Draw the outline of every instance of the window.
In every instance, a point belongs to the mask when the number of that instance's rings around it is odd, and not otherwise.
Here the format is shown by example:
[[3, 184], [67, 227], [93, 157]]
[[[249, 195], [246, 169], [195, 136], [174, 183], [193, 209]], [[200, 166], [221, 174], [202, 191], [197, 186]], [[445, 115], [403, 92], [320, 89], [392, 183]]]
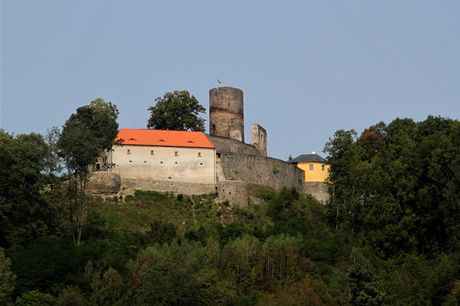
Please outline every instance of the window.
[[198, 157], [202, 157], [201, 152], [198, 152]]
[[173, 155], [178, 156], [178, 151], [175, 151], [175, 154]]
[[131, 154], [131, 150], [129, 149], [127, 149], [127, 154]]
[[322, 171], [325, 171], [325, 165], [321, 165]]
[[150, 153], [150, 155], [154, 155], [154, 150], [151, 150]]
[[314, 170], [314, 164], [309, 164], [309, 170], [312, 171]]

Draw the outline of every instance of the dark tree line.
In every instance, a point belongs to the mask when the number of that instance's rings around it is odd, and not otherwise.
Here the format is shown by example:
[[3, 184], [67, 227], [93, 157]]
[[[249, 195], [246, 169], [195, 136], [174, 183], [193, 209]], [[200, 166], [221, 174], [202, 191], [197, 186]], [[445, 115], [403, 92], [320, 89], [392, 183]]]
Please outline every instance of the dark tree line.
[[418, 252], [422, 254], [451, 252], [460, 250], [460, 171], [460, 121], [431, 116], [419, 123], [409, 119], [396, 119], [387, 125], [380, 123], [366, 129], [359, 136], [353, 131], [337, 131], [327, 144], [325, 150], [329, 155], [329, 161], [331, 165], [331, 184], [332, 200], [328, 205], [333, 222], [339, 228], [346, 228], [363, 235], [364, 241], [384, 256], [392, 256], [404, 252]]

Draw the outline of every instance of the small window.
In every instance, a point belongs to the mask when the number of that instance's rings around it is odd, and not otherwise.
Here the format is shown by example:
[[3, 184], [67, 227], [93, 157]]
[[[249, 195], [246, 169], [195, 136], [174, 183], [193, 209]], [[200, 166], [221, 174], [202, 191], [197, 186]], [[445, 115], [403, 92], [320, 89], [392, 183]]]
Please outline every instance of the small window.
[[201, 152], [198, 152], [198, 157], [202, 157], [202, 156]]
[[309, 164], [309, 170], [312, 171], [314, 170], [314, 164]]
[[127, 154], [131, 154], [131, 150], [129, 149], [127, 149]]
[[163, 164], [163, 161], [160, 161], [160, 164]]
[[323, 172], [324, 170], [325, 172], [325, 165], [323, 165], [321, 167]]
[[147, 163], [147, 161], [144, 161], [144, 163]]
[[176, 164], [178, 164], [177, 160], [175, 163]]
[[173, 155], [178, 156], [178, 151], [175, 151], [175, 154]]
[[150, 155], [154, 155], [154, 150], [151, 150], [150, 153]]
[[203, 165], [203, 163], [200, 163], [200, 165]]
[[129, 160], [129, 163], [132, 163], [132, 160]]

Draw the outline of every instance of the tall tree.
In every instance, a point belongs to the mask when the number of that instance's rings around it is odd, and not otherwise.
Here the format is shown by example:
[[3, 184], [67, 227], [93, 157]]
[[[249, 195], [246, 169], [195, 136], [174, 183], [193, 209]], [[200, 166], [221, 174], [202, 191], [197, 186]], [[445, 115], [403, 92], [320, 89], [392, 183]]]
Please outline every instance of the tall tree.
[[69, 194], [72, 200], [70, 207], [70, 220], [74, 228], [74, 239], [76, 244], [80, 245], [83, 225], [84, 197], [86, 183], [90, 169], [88, 168], [95, 163], [104, 150], [110, 149], [118, 130], [118, 125], [117, 121], [118, 113], [116, 106], [101, 99], [96, 99], [88, 105], [78, 108], [76, 113], [72, 114], [63, 127], [62, 133], [58, 143], [59, 150], [59, 154], [65, 161], [69, 174], [72, 178], [69, 185]]
[[185, 90], [180, 91], [176, 90], [176, 91], [166, 93], [161, 97], [157, 97], [155, 100], [155, 105], [148, 108], [151, 113], [149, 120], [148, 118], [147, 126], [149, 129], [172, 130], [180, 130], [203, 131], [205, 130], [204, 119], [199, 116], [206, 111], [205, 107], [201, 105], [195, 97]]
[[0, 130], [0, 246], [9, 246], [13, 244], [22, 244], [40, 235], [52, 232], [54, 227], [56, 209], [51, 206], [47, 198], [48, 191], [45, 187], [47, 182], [46, 171], [47, 167], [46, 160], [49, 149], [42, 136], [36, 133], [13, 136]]

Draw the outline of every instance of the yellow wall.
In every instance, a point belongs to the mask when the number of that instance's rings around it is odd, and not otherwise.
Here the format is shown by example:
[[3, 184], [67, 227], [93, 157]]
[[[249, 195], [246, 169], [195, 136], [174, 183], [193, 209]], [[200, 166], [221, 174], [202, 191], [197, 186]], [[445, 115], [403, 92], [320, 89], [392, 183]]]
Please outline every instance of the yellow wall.
[[[318, 162], [301, 162], [297, 163], [297, 165], [300, 169], [304, 170], [305, 174], [304, 178], [305, 182], [325, 182], [327, 179], [329, 174], [330, 166], [326, 164]], [[310, 170], [310, 165], [313, 165], [313, 170]], [[323, 167], [324, 165], [324, 169], [323, 171]]]

